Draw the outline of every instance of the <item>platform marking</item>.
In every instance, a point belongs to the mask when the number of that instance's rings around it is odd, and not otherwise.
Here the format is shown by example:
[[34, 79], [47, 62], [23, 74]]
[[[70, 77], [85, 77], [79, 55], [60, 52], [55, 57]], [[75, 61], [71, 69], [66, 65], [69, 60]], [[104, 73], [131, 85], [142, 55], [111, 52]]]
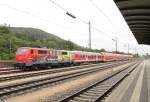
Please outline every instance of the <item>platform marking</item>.
[[147, 68], [146, 72], [147, 70], [147, 80], [146, 78], [147, 82], [148, 92], [148, 102], [150, 102], [150, 63], [149, 65], [150, 60], [147, 60], [147, 65], [146, 70]]
[[144, 72], [145, 66], [145, 61], [144, 64], [140, 73], [140, 75], [137, 81], [135, 88], [131, 97], [130, 102], [139, 102], [140, 100], [140, 96], [142, 85]]

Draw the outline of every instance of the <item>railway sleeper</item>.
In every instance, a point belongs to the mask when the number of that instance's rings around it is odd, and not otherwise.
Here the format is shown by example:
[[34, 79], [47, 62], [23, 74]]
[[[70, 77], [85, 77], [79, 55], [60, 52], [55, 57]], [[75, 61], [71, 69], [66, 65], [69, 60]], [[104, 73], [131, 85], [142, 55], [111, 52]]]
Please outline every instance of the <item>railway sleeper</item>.
[[[87, 92], [82, 94], [85, 95], [90, 96], [88, 95], [92, 96], [96, 96], [99, 94], [94, 94], [92, 93]], [[101, 94], [103, 93], [98, 93]]]
[[94, 95], [99, 94], [101, 94], [105, 91], [88, 91], [85, 93], [89, 93]]
[[75, 100], [74, 100], [70, 100], [67, 102], [79, 102]]
[[83, 95], [79, 95], [78, 97], [90, 99], [88, 98], [93, 99], [94, 99], [100, 95], [89, 95], [81, 94]]
[[94, 88], [87, 91], [92, 92], [102, 92], [106, 90], [108, 88], [102, 88], [96, 89], [98, 88]]
[[80, 97], [76, 97], [72, 100], [74, 100], [78, 102], [92, 102], [93, 100], [94, 99], [89, 99]]

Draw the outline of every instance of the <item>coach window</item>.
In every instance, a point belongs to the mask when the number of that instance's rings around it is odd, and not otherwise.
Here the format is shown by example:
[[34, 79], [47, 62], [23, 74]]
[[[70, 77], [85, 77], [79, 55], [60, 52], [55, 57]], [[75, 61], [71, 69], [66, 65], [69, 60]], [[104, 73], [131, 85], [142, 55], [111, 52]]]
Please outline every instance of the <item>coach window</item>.
[[83, 55], [83, 58], [85, 58], [85, 55]]

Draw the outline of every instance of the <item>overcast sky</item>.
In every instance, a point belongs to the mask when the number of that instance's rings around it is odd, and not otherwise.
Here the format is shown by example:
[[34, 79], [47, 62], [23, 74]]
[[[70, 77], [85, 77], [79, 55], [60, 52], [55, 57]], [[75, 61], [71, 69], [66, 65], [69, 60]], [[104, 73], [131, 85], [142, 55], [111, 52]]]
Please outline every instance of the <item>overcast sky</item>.
[[[140, 46], [138, 45], [136, 40], [125, 21], [120, 12], [113, 1], [114, 0], [53, 0], [53, 1], [61, 6], [60, 8], [49, 0], [0, 0], [0, 10], [1, 14], [0, 19], [0, 24], [5, 24], [3, 23], [9, 24], [14, 27], [29, 27], [41, 29], [45, 31], [56, 35], [64, 39], [73, 41], [74, 42], [82, 46], [87, 47], [88, 47], [88, 24], [84, 22], [88, 22], [90, 21], [92, 26], [91, 30], [92, 38], [92, 48], [100, 49], [103, 48], [109, 51], [115, 50], [115, 42], [111, 39], [114, 39], [116, 36], [118, 40], [118, 50], [120, 51], [127, 52], [128, 48], [128, 42], [130, 46], [130, 52], [139, 53], [145, 53], [150, 51], [150, 47], [145, 45]], [[77, 17], [78, 18], [74, 19], [66, 15], [66, 10], [71, 13]], [[93, 28], [97, 28], [97, 30], [95, 29]]]

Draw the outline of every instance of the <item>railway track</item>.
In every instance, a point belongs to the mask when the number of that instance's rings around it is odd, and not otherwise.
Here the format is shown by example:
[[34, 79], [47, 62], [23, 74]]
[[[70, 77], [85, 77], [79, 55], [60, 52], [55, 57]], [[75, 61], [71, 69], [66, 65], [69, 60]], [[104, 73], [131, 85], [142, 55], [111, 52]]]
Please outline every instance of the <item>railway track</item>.
[[15, 68], [11, 67], [2, 67], [4, 68], [0, 68], [0, 72], [1, 71], [13, 70]]
[[7, 75], [5, 74], [11, 74], [21, 72], [21, 70], [17, 69], [12, 68], [14, 67], [3, 67], [1, 68], [0, 69], [0, 75], [5, 75], [3, 74]]
[[[35, 80], [26, 81], [14, 84], [9, 83], [8, 85], [0, 86], [0, 99], [4, 99], [10, 97], [10, 96], [14, 96], [25, 93], [32, 90], [36, 90], [40, 88], [46, 87], [51, 84], [54, 83], [56, 83], [71, 79], [71, 78], [78, 77], [85, 75], [87, 75], [98, 71], [105, 70], [109, 68], [115, 67], [118, 64], [114, 64], [116, 65], [112, 65], [98, 68], [88, 70], [78, 71], [74, 71], [71, 73], [66, 73], [51, 77], [48, 77]], [[135, 62], [129, 65], [132, 66], [134, 63], [135, 65]]]
[[10, 75], [4, 75], [0, 76], [0, 82], [14, 80], [24, 78], [32, 77], [45, 75], [50, 74], [54, 74], [55, 73], [69, 71], [73, 71], [81, 69], [86, 70], [89, 68], [90, 68], [91, 71], [91, 68], [90, 67], [97, 67], [95, 68], [99, 67], [99, 68], [111, 66], [124, 64], [129, 62], [120, 62], [118, 63], [112, 63], [98, 64], [91, 65], [79, 66], [73, 67], [61, 68], [53, 69], [38, 71], [29, 72], [25, 72], [21, 73], [21, 72], [16, 74]]
[[[16, 69], [13, 67], [8, 66], [10, 67], [0, 67], [0, 75], [2, 75], [6, 74], [4, 75], [8, 74], [12, 74], [26, 72], [35, 72], [39, 70], [28, 70], [24, 71], [19, 69]], [[98, 65], [100, 64], [89, 64], [88, 65], [74, 66], [73, 67], [77, 68], [78, 67], [82, 68], [83, 67], [90, 67]], [[105, 63], [100, 63], [101, 66], [102, 65], [111, 63], [115, 63], [113, 62], [107, 62]], [[49, 70], [47, 69], [39, 69], [42, 70]], [[64, 67], [67, 68], [65, 67], [70, 68], [69, 66]], [[54, 68], [57, 69], [61, 69], [59, 68]], [[125, 62], [125, 61], [124, 60], [124, 62]], [[62, 68], [63, 68], [63, 67], [62, 66]], [[53, 68], [52, 67], [52, 69], [53, 69]]]
[[19, 70], [11, 69], [13, 70], [5, 70], [7, 71], [3, 70], [5, 71], [0, 71], [0, 75], [3, 75], [16, 73], [23, 72]]
[[[3, 68], [0, 68], [0, 75], [4, 75], [5, 74], [6, 75], [6, 74], [15, 74], [15, 73], [26, 73], [26, 72], [35, 72], [39, 70], [32, 70], [30, 71], [29, 69], [28, 71], [23, 71], [23, 70], [16, 69], [12, 67], [3, 67]], [[101, 64], [90, 64], [90, 65], [74, 66], [75, 68], [80, 67], [81, 68], [87, 66], [88, 67], [96, 66], [96, 65], [104, 65], [104, 64], [108, 64], [113, 62], [101, 63]], [[41, 70], [44, 70], [46, 71], [49, 70], [49, 69], [41, 69]], [[56, 69], [58, 69], [57, 67]], [[50, 69], [51, 70], [51, 69]]]
[[108, 77], [95, 83], [90, 86], [78, 91], [78, 92], [75, 93], [70, 95], [71, 96], [68, 96], [63, 99], [59, 100], [59, 102], [99, 102], [114, 88], [126, 77], [140, 64], [136, 64], [134, 65], [131, 67], [131, 66], [128, 68], [120, 71], [116, 73], [115, 74]]
[[0, 68], [7, 67], [12, 67], [15, 62], [11, 60], [4, 61], [0, 60]]

